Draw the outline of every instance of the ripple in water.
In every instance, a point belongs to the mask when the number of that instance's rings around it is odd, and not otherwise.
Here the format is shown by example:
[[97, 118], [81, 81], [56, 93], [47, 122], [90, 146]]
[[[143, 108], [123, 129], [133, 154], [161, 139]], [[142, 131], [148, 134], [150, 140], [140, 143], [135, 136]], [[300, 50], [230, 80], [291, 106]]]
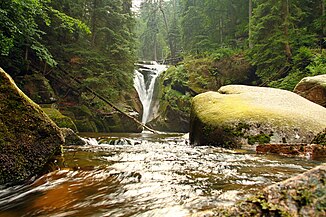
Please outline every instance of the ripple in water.
[[319, 164], [318, 162], [301, 159], [259, 155], [249, 151], [234, 151], [213, 147], [191, 147], [183, 137], [169, 136], [132, 135], [128, 138], [101, 137], [96, 140], [92, 138], [87, 146], [65, 147], [65, 160], [60, 169], [33, 180], [26, 184], [10, 187], [0, 186], [0, 217], [23, 216], [109, 216], [117, 217], [130, 216], [175, 216], [187, 216], [200, 211], [210, 209], [221, 205], [226, 206], [268, 185], [302, 172]]

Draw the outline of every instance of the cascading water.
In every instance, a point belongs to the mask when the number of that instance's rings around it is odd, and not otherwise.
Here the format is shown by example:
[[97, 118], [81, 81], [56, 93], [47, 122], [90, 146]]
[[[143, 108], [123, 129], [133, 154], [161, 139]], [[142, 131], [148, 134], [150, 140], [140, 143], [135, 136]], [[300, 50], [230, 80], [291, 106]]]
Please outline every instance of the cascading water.
[[153, 99], [154, 92], [156, 80], [159, 75], [166, 69], [166, 65], [161, 65], [154, 61], [149, 64], [139, 64], [139, 69], [135, 70], [134, 85], [134, 86], [138, 93], [141, 102], [143, 106], [143, 108], [142, 123], [146, 123], [150, 120], [151, 107]]

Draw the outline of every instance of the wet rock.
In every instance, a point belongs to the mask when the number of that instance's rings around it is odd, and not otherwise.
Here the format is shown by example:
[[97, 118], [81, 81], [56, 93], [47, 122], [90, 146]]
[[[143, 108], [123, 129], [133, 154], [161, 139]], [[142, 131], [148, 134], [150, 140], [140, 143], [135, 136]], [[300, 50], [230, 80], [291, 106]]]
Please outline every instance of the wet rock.
[[43, 112], [41, 108], [30, 99], [22, 92], [18, 88], [8, 74], [6, 74], [0, 67], [0, 155], [0, 185], [9, 182], [14, 183], [26, 180], [29, 177], [37, 173], [55, 156], [61, 153], [61, 148], [64, 141], [60, 130], [47, 115]]
[[298, 95], [288, 91], [270, 88], [244, 86], [242, 85], [230, 85], [220, 88], [218, 92], [208, 92], [197, 96], [193, 99], [191, 118], [190, 143], [198, 145], [213, 145], [231, 148], [249, 144], [298, 143], [310, 143], [317, 133], [321, 132], [326, 126], [326, 109], [299, 96]]
[[294, 92], [307, 99], [324, 107], [326, 107], [326, 74], [322, 75], [320, 75], [312, 77], [307, 77], [302, 79], [296, 86], [294, 90]]
[[[143, 131], [142, 127], [132, 120], [121, 113], [119, 112], [112, 112], [109, 114], [105, 115], [104, 119], [103, 117], [103, 123], [104, 121], [107, 131], [108, 132], [126, 132], [139, 133]], [[138, 113], [136, 113], [130, 112], [129, 115], [133, 116], [133, 114], [135, 118], [139, 118]]]
[[72, 129], [68, 128], [61, 128], [61, 131], [63, 136], [65, 140], [65, 144], [63, 145], [69, 146], [73, 145], [80, 146], [86, 145], [86, 142], [77, 135]]
[[174, 109], [169, 106], [167, 106], [163, 111], [162, 108], [158, 116], [148, 123], [147, 125], [156, 130], [164, 132], [179, 132], [184, 133], [189, 132], [189, 115], [179, 110]]
[[302, 174], [270, 186], [262, 190], [263, 191], [237, 204], [233, 207], [224, 209], [216, 209], [213, 216], [294, 216], [313, 216], [317, 217], [326, 216], [326, 163]]

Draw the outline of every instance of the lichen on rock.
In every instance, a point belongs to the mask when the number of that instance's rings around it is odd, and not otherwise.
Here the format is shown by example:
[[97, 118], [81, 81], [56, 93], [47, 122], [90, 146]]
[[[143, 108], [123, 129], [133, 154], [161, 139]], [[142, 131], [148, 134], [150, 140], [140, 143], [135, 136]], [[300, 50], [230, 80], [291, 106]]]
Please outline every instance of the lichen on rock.
[[317, 133], [323, 130], [326, 126], [326, 109], [299, 96], [291, 92], [283, 90], [271, 88], [255, 87], [240, 85], [231, 85], [220, 88], [218, 92], [208, 92], [197, 96], [193, 99], [191, 117], [191, 121], [190, 140], [192, 144], [201, 145], [213, 145], [225, 147], [238, 147], [244, 144], [263, 143], [310, 143]]
[[25, 95], [15, 84], [11, 77], [0, 68], [0, 155], [0, 184], [11, 182], [12, 183], [23, 181], [40, 171], [50, 160], [54, 156], [61, 153], [61, 148], [64, 140], [59, 129], [49, 117], [43, 112], [41, 108]]

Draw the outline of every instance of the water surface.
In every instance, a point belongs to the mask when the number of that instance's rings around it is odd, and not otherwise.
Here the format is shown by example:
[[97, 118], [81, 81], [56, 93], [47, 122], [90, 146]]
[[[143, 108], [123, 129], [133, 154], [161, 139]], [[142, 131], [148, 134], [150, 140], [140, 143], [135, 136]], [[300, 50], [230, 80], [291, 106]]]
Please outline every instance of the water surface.
[[0, 217], [23, 216], [110, 216], [114, 217], [125, 216], [174, 216], [188, 216], [194, 213], [221, 205], [231, 205], [237, 200], [266, 186], [303, 172], [321, 163], [300, 158], [289, 158], [272, 155], [257, 155], [252, 151], [238, 150], [234, 151], [213, 147], [192, 147], [182, 135], [125, 134], [107, 135], [106, 134], [86, 135], [94, 137], [87, 146], [65, 147], [64, 162], [59, 165], [60, 169], [42, 176], [35, 178], [24, 184], [11, 187], [0, 186]]

